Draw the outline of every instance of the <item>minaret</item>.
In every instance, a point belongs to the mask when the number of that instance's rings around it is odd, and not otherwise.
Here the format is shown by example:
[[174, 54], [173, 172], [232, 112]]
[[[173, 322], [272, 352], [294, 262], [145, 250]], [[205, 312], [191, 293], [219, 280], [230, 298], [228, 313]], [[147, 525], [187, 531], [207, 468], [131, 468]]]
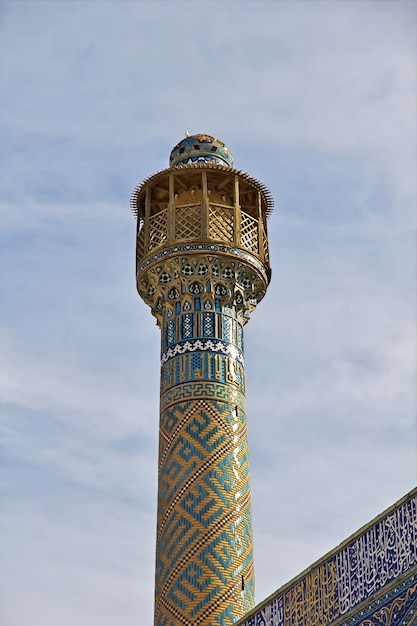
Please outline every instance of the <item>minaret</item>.
[[227, 147], [219, 140], [204, 134], [187, 136], [172, 149], [169, 167], [149, 177], [133, 192], [131, 204], [137, 219], [137, 290], [149, 306], [161, 330], [160, 416], [155, 593], [155, 626], [233, 624], [254, 607], [254, 583], [243, 347], [243, 327], [268, 287], [270, 275], [266, 219], [274, 206], [269, 192], [260, 182], [233, 167], [233, 159]]

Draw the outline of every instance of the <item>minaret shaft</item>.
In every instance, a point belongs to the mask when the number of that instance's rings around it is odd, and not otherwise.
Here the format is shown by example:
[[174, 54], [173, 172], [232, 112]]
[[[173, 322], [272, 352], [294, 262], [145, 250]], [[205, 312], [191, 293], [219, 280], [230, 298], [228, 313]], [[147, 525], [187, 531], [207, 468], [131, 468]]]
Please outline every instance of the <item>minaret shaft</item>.
[[[166, 305], [162, 327], [160, 432], [159, 451], [155, 623], [201, 624], [212, 623], [231, 624], [254, 605], [252, 538], [243, 356], [243, 329], [235, 306], [230, 305], [230, 293], [234, 293], [234, 261], [216, 256], [191, 255], [180, 258], [181, 276], [170, 288], [169, 293], [182, 296]], [[227, 272], [230, 278], [220, 280], [217, 274]]]

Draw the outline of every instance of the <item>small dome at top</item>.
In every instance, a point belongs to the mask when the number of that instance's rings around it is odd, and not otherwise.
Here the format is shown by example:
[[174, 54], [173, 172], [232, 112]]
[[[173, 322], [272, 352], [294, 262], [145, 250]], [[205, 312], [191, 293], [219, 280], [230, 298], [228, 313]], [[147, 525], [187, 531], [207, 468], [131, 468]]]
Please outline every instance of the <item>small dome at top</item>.
[[214, 162], [222, 165], [233, 166], [233, 158], [229, 150], [222, 141], [209, 135], [204, 134], [188, 135], [178, 143], [171, 151], [169, 161], [170, 167], [174, 167], [180, 164], [185, 164], [207, 162]]

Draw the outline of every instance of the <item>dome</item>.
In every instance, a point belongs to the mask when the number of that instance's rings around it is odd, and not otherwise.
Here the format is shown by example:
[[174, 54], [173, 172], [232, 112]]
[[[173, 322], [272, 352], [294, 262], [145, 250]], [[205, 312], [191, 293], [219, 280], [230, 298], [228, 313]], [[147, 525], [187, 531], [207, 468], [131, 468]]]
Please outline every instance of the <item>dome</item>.
[[178, 143], [171, 151], [169, 162], [171, 168], [181, 164], [199, 163], [206, 162], [214, 162], [221, 165], [233, 166], [233, 158], [229, 150], [222, 141], [206, 134], [198, 134], [187, 136]]

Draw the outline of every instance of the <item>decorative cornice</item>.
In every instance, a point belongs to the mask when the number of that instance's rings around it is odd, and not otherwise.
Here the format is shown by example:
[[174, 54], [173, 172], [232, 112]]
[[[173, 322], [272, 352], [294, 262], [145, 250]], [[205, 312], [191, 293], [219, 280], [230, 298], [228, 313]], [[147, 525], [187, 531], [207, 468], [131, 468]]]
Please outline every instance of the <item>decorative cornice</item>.
[[133, 215], [138, 219], [138, 204], [146, 186], [151, 183], [155, 184], [170, 174], [200, 169], [224, 171], [228, 174], [236, 175], [249, 184], [263, 195], [266, 205], [266, 214], [268, 218], [271, 214], [274, 207], [274, 201], [268, 188], [262, 183], [245, 172], [226, 165], [210, 162], [196, 163], [180, 164], [176, 167], [164, 169], [145, 178], [135, 189], [132, 194], [130, 201], [130, 205]]
[[217, 339], [202, 339], [198, 338], [180, 342], [169, 348], [161, 355], [161, 366], [165, 364], [170, 359], [178, 355], [191, 352], [202, 351], [210, 351], [224, 354], [244, 365], [244, 359], [242, 351], [234, 344]]
[[262, 277], [267, 285], [269, 280], [266, 269], [262, 262], [250, 253], [239, 248], [219, 244], [207, 243], [193, 243], [189, 244], [177, 245], [167, 247], [154, 254], [149, 254], [137, 269], [137, 277], [151, 265], [169, 256], [176, 256], [180, 254], [192, 254], [198, 252], [220, 253], [226, 254], [243, 259], [249, 263], [261, 273]]

